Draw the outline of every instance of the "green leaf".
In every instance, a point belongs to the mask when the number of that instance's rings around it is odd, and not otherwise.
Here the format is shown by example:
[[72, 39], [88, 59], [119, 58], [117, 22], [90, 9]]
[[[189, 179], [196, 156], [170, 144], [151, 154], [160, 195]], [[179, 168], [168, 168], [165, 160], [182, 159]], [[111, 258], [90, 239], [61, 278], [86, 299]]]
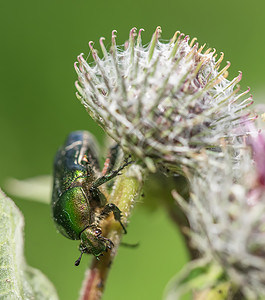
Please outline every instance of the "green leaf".
[[45, 276], [38, 270], [27, 266], [24, 258], [23, 247], [24, 243], [23, 238], [23, 234], [24, 220], [23, 216], [11, 199], [9, 199], [0, 189], [0, 299], [5, 300], [22, 300], [26, 299], [35, 300], [39, 299], [46, 300], [44, 299], [54, 300], [59, 299], [53, 286]]

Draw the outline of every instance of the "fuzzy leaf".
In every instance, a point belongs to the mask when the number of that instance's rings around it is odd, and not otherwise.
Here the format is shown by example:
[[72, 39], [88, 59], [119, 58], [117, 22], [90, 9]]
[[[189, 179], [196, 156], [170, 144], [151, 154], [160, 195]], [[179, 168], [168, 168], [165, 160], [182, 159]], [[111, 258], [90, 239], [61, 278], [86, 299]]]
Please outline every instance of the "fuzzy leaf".
[[23, 238], [23, 234], [24, 220], [23, 216], [11, 199], [9, 199], [0, 189], [0, 299], [5, 300], [22, 300], [26, 299], [35, 300], [39, 299], [46, 300], [44, 299], [54, 300], [59, 299], [53, 286], [45, 276], [38, 270], [27, 266], [24, 258], [23, 247], [24, 243]]

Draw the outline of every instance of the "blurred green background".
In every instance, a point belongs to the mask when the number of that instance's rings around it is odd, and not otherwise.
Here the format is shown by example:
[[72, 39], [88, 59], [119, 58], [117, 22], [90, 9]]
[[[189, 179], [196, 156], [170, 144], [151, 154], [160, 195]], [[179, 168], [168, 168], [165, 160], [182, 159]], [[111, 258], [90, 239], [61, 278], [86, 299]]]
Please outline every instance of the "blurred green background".
[[[242, 90], [250, 86], [255, 99], [261, 102], [265, 79], [264, 64], [265, 41], [263, 36], [265, 25], [265, 1], [228, 0], [216, 1], [179, 1], [165, 0], [161, 1], [147, 0], [122, 1], [48, 0], [44, 1], [32, 0], [16, 0], [1, 2], [1, 91], [0, 123], [1, 133], [0, 164], [1, 166], [0, 185], [4, 186], [5, 178], [12, 177], [21, 179], [44, 174], [51, 174], [53, 157], [56, 150], [69, 132], [78, 129], [89, 129], [103, 144], [103, 133], [89, 117], [75, 97], [74, 83], [76, 76], [73, 66], [76, 56], [82, 52], [88, 53], [88, 41], [94, 40], [97, 48], [99, 38], [104, 35], [108, 46], [112, 29], [118, 30], [117, 43], [121, 44], [127, 39], [129, 31], [133, 26], [144, 28], [143, 43], [148, 43], [157, 25], [163, 27], [162, 39], [168, 40], [178, 30], [197, 38], [200, 44], [207, 43], [207, 45], [225, 53], [225, 60], [231, 61], [229, 80], [237, 75], [239, 70], [243, 71]], [[104, 298], [109, 300], [114, 299], [161, 299], [164, 287], [168, 281], [187, 262], [187, 255], [181, 238], [163, 210], [152, 210], [139, 202], [128, 229], [129, 234], [124, 238], [125, 242], [140, 242], [140, 247], [134, 250], [121, 248], [111, 271]], [[25, 255], [29, 264], [42, 270], [56, 286], [60, 299], [77, 299], [85, 269], [91, 258], [86, 256], [78, 268], [73, 265], [79, 254], [77, 248], [78, 242], [70, 241], [56, 233], [50, 215], [50, 208], [46, 205], [18, 199], [14, 199], [25, 216]]]

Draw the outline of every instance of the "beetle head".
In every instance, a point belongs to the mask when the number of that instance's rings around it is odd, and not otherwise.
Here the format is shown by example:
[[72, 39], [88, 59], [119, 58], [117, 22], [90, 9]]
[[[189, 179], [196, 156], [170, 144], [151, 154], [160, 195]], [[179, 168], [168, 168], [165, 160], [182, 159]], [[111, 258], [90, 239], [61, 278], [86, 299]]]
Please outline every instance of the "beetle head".
[[100, 229], [96, 227], [90, 227], [90, 226], [81, 232], [80, 236], [81, 242], [79, 248], [81, 252], [81, 254], [77, 261], [76, 259], [75, 265], [78, 266], [80, 263], [83, 253], [92, 254], [97, 258], [100, 256], [109, 249], [110, 249], [114, 246], [111, 240], [101, 236], [101, 232], [102, 233]]

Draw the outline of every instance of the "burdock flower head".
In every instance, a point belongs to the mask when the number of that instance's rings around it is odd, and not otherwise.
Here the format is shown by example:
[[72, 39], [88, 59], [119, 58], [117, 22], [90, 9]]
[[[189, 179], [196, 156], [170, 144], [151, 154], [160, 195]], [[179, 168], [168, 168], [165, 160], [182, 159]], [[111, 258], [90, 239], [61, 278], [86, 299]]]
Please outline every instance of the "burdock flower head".
[[228, 156], [222, 159], [219, 166], [205, 165], [205, 170], [201, 170], [204, 178], [198, 176], [194, 176], [191, 181], [191, 188], [193, 193], [189, 204], [181, 199], [176, 193], [175, 195], [186, 212], [191, 225], [193, 242], [196, 247], [205, 257], [209, 257], [221, 266], [231, 283], [241, 291], [247, 299], [264, 299], [265, 295], [265, 180], [264, 182], [265, 174], [264, 157], [265, 149], [265, 135], [257, 132], [248, 139], [248, 143], [252, 147], [241, 148], [237, 164], [231, 164], [232, 158]]
[[155, 170], [156, 166], [165, 167], [172, 171], [177, 171], [182, 164], [193, 168], [205, 149], [209, 149], [216, 146], [221, 137], [227, 138], [237, 134], [234, 129], [239, 126], [242, 121], [249, 118], [247, 114], [241, 111], [252, 102], [251, 97], [245, 98], [248, 91], [238, 93], [240, 89], [236, 86], [241, 79], [241, 73], [231, 81], [226, 79], [230, 62], [222, 70], [218, 70], [223, 59], [223, 52], [218, 58], [214, 49], [203, 50], [205, 45], [199, 47], [195, 37], [191, 42], [189, 37], [177, 31], [169, 42], [160, 41], [161, 28], [157, 27], [149, 44], [143, 46], [141, 40], [142, 28], [137, 35], [136, 28], [131, 29], [128, 42], [121, 47], [116, 45], [115, 35], [116, 31], [112, 31], [112, 40], [109, 53], [103, 43], [104, 38], [99, 39], [103, 56], [100, 57], [90, 41], [89, 44], [94, 62], [90, 64], [85, 60], [82, 54], [78, 56], [78, 61], [75, 65], [78, 78], [76, 85], [78, 91], [77, 96], [90, 114], [113, 139], [120, 144], [125, 151], [130, 153], [144, 162], [150, 170]]

